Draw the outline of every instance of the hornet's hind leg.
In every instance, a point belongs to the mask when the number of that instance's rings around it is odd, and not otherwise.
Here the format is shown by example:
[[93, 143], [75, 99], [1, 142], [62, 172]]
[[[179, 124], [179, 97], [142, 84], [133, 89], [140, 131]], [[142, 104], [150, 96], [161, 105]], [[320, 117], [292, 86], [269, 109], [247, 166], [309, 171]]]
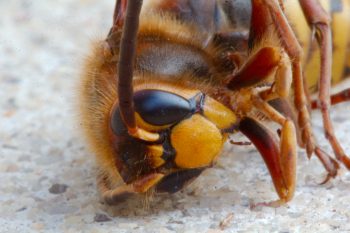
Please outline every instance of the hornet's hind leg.
[[335, 154], [336, 158], [340, 161], [350, 170], [350, 160], [345, 153], [338, 140], [335, 134], [329, 112], [331, 99], [330, 96], [331, 76], [332, 62], [332, 34], [330, 26], [330, 18], [328, 14], [322, 7], [318, 1], [314, 0], [299, 0], [300, 4], [303, 10], [305, 16], [310, 26], [315, 33], [316, 38], [318, 42], [320, 49], [321, 68], [320, 72], [319, 91], [319, 96], [318, 105], [320, 109], [321, 109], [326, 139], [327, 138], [331, 145]]
[[[330, 100], [331, 105], [333, 105], [344, 102], [349, 101], [350, 101], [350, 88], [348, 88], [335, 94], [331, 95]], [[321, 106], [319, 100], [313, 100], [311, 105], [312, 109], [316, 109], [321, 108]]]

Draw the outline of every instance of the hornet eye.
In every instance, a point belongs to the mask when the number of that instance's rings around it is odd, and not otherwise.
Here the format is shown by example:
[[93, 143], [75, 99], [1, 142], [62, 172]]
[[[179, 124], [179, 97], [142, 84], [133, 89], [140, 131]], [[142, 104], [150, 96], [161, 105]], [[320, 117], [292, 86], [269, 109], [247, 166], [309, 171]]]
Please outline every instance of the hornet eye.
[[195, 111], [195, 105], [186, 99], [176, 94], [160, 90], [154, 90], [150, 89], [148, 90], [143, 90], [139, 91], [134, 94], [134, 98], [135, 110], [141, 117], [144, 121], [155, 126], [159, 126], [176, 123], [183, 119], [191, 113]]

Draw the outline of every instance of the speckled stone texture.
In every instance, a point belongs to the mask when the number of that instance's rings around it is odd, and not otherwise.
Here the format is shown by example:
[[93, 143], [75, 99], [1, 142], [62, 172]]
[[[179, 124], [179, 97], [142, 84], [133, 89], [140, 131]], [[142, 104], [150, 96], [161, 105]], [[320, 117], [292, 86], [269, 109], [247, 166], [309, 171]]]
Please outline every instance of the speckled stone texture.
[[[317, 185], [324, 178], [325, 172], [317, 158], [312, 158], [310, 162], [306, 157], [304, 151], [300, 151], [298, 166], [298, 181], [294, 199], [287, 205], [276, 209], [264, 208], [253, 210], [249, 209], [250, 203], [277, 199], [268, 173], [260, 157], [253, 147], [228, 146], [215, 167], [204, 172], [197, 181], [180, 193], [170, 196], [156, 196], [146, 209], [142, 198], [134, 198], [116, 207], [109, 207], [100, 203], [96, 189], [94, 157], [87, 149], [79, 133], [79, 124], [76, 119], [75, 103], [77, 98], [76, 87], [82, 62], [89, 50], [89, 45], [95, 38], [103, 38], [109, 30], [114, 3], [112, 0], [64, 0], [52, 1], [14, 0], [10, 1], [0, 0], [0, 185], [0, 232], [157, 232], [161, 233], [178, 232], [350, 232], [350, 173], [342, 168], [338, 177], [325, 185]], [[350, 153], [350, 102], [335, 107], [332, 111], [336, 131], [346, 151]], [[322, 147], [329, 151], [329, 147], [323, 137], [321, 118], [319, 113], [315, 112], [313, 121], [316, 134]]]

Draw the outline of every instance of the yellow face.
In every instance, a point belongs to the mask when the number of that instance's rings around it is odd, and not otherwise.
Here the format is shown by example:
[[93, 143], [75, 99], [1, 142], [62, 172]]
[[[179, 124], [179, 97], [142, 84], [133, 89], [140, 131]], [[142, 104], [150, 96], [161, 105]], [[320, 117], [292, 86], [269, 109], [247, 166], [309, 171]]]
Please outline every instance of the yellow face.
[[174, 167], [181, 169], [188, 169], [206, 167], [211, 166], [220, 152], [226, 139], [227, 132], [232, 131], [237, 123], [237, 119], [234, 113], [217, 101], [199, 91], [191, 90], [186, 90], [177, 87], [158, 89], [151, 88], [136, 90], [134, 99], [135, 103], [137, 124], [144, 129], [151, 132], [159, 132], [165, 139], [161, 142], [148, 146], [147, 156], [150, 163], [154, 168], [160, 167], [169, 162], [173, 163]]
[[154, 185], [157, 191], [171, 193], [179, 190], [191, 180], [198, 176], [204, 169], [213, 165], [222, 148], [228, 133], [232, 133], [238, 123], [237, 117], [231, 110], [207, 95], [197, 90], [191, 90], [180, 87], [165, 85], [151, 85], [145, 86], [136, 86], [134, 93], [134, 101], [136, 121], [136, 125], [143, 130], [150, 133], [155, 133], [159, 135], [159, 139], [154, 141], [146, 141], [129, 135], [127, 129], [122, 121], [117, 102], [111, 113], [110, 124], [110, 139], [115, 152], [115, 163], [119, 172], [125, 183], [131, 183], [140, 177], [155, 173], [160, 174], [164, 177]]

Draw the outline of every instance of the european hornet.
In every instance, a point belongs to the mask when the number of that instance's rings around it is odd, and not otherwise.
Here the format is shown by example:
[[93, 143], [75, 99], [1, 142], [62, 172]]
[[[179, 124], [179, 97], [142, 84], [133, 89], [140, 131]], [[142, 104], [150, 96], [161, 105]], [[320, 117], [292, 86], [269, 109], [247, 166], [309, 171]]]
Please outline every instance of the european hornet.
[[[105, 203], [115, 204], [132, 194], [153, 192], [160, 193], [175, 193], [200, 175], [202, 171], [214, 165], [223, 146], [230, 134], [240, 131], [253, 143], [262, 156], [270, 172], [279, 200], [260, 204], [276, 207], [291, 200], [295, 191], [297, 146], [305, 149], [309, 158], [314, 153], [323, 164], [328, 174], [325, 182], [336, 175], [340, 163], [350, 169], [350, 160], [345, 154], [335, 135], [329, 115], [330, 104], [349, 100], [349, 89], [330, 97], [331, 76], [337, 83], [345, 74], [350, 21], [349, 14], [350, 1], [327, 1], [307, 0], [292, 1], [272, 0], [149, 0], [142, 7], [142, 0], [118, 0], [114, 11], [113, 24], [106, 39], [96, 45], [86, 65], [86, 71], [82, 78], [81, 101], [81, 120], [90, 145], [95, 153], [99, 169], [98, 186]], [[319, 107], [322, 113], [325, 133], [335, 155], [335, 160], [321, 149], [315, 140], [310, 121], [310, 110]], [[262, 123], [261, 114], [264, 119], [277, 123], [281, 128], [275, 133]], [[312, 100], [308, 91], [318, 83], [319, 100]], [[334, 53], [332, 53], [332, 22], [334, 26]], [[321, 3], [330, 11], [325, 11]]]

